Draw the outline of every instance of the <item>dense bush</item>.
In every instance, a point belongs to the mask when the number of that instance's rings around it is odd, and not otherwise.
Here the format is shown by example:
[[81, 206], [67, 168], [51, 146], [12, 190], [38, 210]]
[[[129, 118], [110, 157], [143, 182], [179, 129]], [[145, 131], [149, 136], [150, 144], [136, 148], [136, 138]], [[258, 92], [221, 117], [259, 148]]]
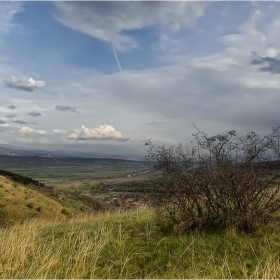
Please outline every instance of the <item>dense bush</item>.
[[40, 182], [29, 177], [24, 176], [19, 174], [13, 173], [9, 171], [0, 169], [0, 175], [2, 175], [6, 177], [8, 177], [14, 181], [21, 183], [25, 185], [32, 184], [43, 187], [44, 185], [44, 184]]
[[280, 176], [278, 170], [271, 157], [272, 155], [278, 159], [280, 153], [279, 128], [274, 128], [271, 134], [262, 139], [255, 132], [251, 131], [244, 137], [238, 137], [234, 131], [210, 137], [195, 126], [197, 131], [193, 137], [190, 147], [184, 148], [181, 144], [177, 147], [156, 146], [150, 141], [150, 146], [147, 157], [153, 176], [153, 190], [151, 196], [153, 204], [159, 209], [161, 214], [169, 217], [180, 231], [185, 231], [212, 227], [219, 228], [233, 227], [248, 232], [254, 231], [259, 226], [273, 219], [275, 212], [280, 209], [280, 185], [278, 180]]

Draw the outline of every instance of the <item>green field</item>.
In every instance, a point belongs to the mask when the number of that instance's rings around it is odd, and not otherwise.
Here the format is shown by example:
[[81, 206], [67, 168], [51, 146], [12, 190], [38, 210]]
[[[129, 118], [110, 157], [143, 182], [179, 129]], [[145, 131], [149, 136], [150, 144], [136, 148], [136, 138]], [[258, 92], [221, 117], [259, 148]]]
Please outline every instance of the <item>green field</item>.
[[[45, 194], [59, 200], [63, 200], [68, 208], [75, 204], [77, 208], [86, 209], [92, 205], [96, 205], [92, 208], [104, 208], [108, 207], [108, 203], [114, 198], [118, 198], [121, 202], [129, 198], [137, 200], [144, 199], [148, 202], [147, 192], [149, 192], [150, 186], [148, 180], [151, 174], [147, 172], [148, 168], [147, 162], [139, 161], [112, 159], [68, 158], [56, 158], [34, 157], [0, 156], [0, 169], [4, 169], [16, 173], [33, 178], [45, 184]], [[43, 191], [36, 187], [32, 189]], [[100, 206], [98, 201], [101, 202]]]
[[147, 162], [143, 161], [136, 161], [115, 159], [81, 158], [61, 158], [35, 157], [5, 156], [0, 156], [0, 169], [4, 169], [30, 177], [43, 182], [59, 182], [69, 180], [73, 181], [77, 180], [78, 181], [88, 179], [101, 179], [120, 178], [124, 178], [129, 175], [142, 172], [148, 170]]

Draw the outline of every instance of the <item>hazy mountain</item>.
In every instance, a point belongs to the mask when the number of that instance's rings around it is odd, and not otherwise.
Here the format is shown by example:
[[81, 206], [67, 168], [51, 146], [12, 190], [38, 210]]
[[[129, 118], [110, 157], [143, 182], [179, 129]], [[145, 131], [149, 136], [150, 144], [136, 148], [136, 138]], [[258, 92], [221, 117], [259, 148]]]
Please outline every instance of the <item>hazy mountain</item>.
[[56, 150], [57, 151], [37, 150], [32, 150], [24, 149], [21, 147], [19, 147], [7, 144], [0, 144], [0, 155], [15, 156], [29, 156], [50, 157], [71, 157], [92, 158], [110, 158], [131, 159], [142, 159], [144, 158], [140, 155], [135, 154], [123, 156], [124, 155], [112, 155], [104, 153], [96, 152], [87, 153], [83, 152], [76, 151]]

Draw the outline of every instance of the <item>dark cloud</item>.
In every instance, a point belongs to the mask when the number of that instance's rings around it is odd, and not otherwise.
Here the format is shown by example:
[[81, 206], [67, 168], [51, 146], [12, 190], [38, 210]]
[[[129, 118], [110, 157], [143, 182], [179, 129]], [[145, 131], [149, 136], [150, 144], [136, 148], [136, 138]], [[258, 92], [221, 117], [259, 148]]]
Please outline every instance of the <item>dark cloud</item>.
[[3, 81], [7, 87], [12, 88], [14, 88], [20, 90], [29, 91], [31, 92], [37, 89], [41, 88], [45, 86], [45, 82], [43, 81], [36, 80], [32, 78], [23, 77], [21, 78], [17, 78], [14, 76], [9, 77], [11, 78], [7, 78], [3, 80]]
[[268, 72], [271, 74], [279, 74], [280, 72], [280, 58], [279, 54], [276, 58], [270, 57], [261, 57], [254, 53], [257, 57], [251, 60], [251, 64], [254, 65], [264, 65], [264, 66], [259, 68], [260, 71], [264, 72]]
[[50, 91], [48, 92], [47, 93], [47, 94], [56, 95], [59, 93], [55, 91]]
[[6, 124], [7, 122], [3, 120], [0, 120], [0, 124]]
[[23, 120], [14, 120], [11, 122], [19, 124], [26, 124], [29, 123]]
[[7, 115], [6, 118], [13, 118], [17, 116], [17, 114], [13, 114], [11, 115]]
[[34, 111], [29, 112], [28, 115], [30, 115], [34, 117], [40, 116], [42, 114], [38, 112], [34, 110]]
[[55, 108], [56, 110], [68, 112], [77, 112], [77, 109], [75, 107], [63, 105], [57, 105]]
[[11, 110], [18, 108], [18, 105], [14, 104], [16, 105], [12, 105], [7, 107], [9, 109], [13, 109]]

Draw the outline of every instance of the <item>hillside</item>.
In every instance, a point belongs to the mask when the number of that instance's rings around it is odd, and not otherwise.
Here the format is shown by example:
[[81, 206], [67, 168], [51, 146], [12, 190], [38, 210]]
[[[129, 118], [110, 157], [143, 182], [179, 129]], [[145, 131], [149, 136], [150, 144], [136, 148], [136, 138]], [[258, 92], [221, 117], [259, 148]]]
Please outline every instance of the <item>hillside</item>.
[[232, 230], [208, 231], [201, 233], [179, 234], [175, 233], [170, 225], [158, 219], [156, 214], [150, 207], [137, 210], [108, 212], [91, 215], [83, 214], [63, 222], [45, 221], [33, 219], [22, 224], [17, 224], [0, 230], [0, 274], [2, 279], [138, 279], [192, 279], [196, 278], [203, 279], [279, 279], [280, 272], [279, 251], [280, 238], [278, 230], [267, 230], [248, 235]]
[[65, 206], [35, 190], [31, 189], [24, 185], [17, 182], [15, 182], [8, 178], [0, 175], [0, 223], [11, 222], [33, 217], [62, 219], [66, 217], [62, 212], [66, 213], [71, 212], [71, 209], [66, 209]]

